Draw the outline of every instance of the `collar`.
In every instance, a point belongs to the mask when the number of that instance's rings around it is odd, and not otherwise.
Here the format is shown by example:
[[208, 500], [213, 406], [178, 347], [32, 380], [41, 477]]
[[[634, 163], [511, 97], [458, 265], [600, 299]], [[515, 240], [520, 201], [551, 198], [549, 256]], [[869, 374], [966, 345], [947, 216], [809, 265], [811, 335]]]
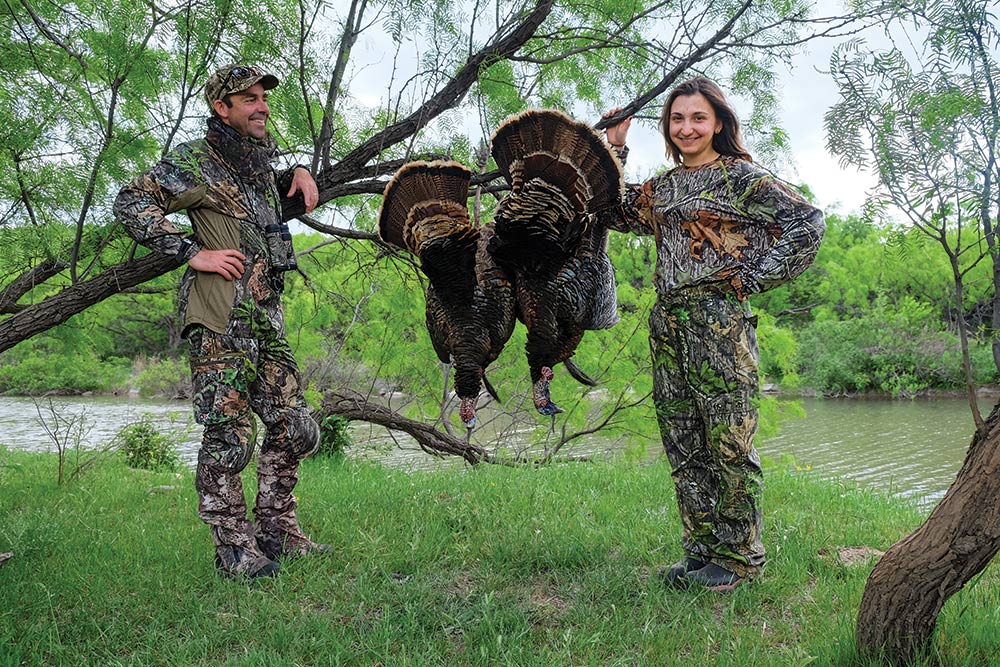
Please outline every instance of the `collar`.
[[207, 119], [208, 130], [205, 138], [211, 146], [218, 151], [226, 162], [239, 173], [240, 177], [252, 181], [267, 177], [272, 173], [271, 163], [277, 152], [277, 144], [269, 133], [262, 141], [241, 135], [214, 115]]

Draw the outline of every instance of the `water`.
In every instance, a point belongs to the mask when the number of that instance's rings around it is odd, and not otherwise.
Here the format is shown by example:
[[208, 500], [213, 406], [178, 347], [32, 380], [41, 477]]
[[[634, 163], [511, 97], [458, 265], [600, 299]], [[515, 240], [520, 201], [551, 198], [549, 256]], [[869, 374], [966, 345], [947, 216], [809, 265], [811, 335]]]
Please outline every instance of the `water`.
[[[790, 454], [797, 466], [825, 479], [845, 479], [863, 486], [890, 490], [900, 497], [915, 499], [921, 506], [930, 506], [943, 496], [963, 461], [974, 429], [969, 409], [964, 399], [946, 399], [905, 401], [808, 399], [801, 401], [807, 417], [787, 422], [779, 435], [760, 444], [760, 453], [777, 461]], [[42, 418], [53, 428], [52, 408], [63, 417], [84, 423], [79, 438], [82, 446], [97, 447], [110, 441], [123, 426], [147, 414], [161, 429], [172, 431], [180, 442], [179, 455], [186, 464], [194, 464], [201, 430], [194, 422], [188, 402], [129, 399], [114, 397], [57, 397], [41, 399], [0, 397], [0, 444], [21, 449], [55, 451], [51, 440], [42, 424]], [[354, 448], [352, 455], [383, 460], [390, 465], [412, 468], [434, 468], [439, 460], [421, 452], [406, 435], [398, 442], [382, 428], [359, 423], [352, 426], [354, 440], [367, 446]], [[461, 466], [457, 456], [446, 461]], [[982, 402], [984, 414], [992, 402]]]
[[53, 430], [71, 451], [79, 441], [81, 447], [96, 448], [111, 442], [123, 427], [140, 420], [147, 415], [160, 430], [173, 434], [179, 442], [178, 453], [183, 462], [193, 465], [200, 440], [200, 427], [194, 423], [191, 405], [186, 401], [155, 400], [115, 397], [55, 397], [42, 398], [0, 397], [0, 444], [12, 448], [40, 451], [56, 451], [55, 442], [48, 432]]
[[[868, 400], [801, 400], [807, 418], [787, 422], [779, 435], [760, 444], [760, 454], [779, 460], [784, 455], [792, 455], [796, 466], [826, 479], [850, 480], [861, 486], [891, 490], [896, 496], [915, 499], [922, 507], [932, 506], [943, 496], [961, 466], [975, 429], [969, 405], [964, 399]], [[985, 419], [993, 402], [981, 399], [980, 406]]]

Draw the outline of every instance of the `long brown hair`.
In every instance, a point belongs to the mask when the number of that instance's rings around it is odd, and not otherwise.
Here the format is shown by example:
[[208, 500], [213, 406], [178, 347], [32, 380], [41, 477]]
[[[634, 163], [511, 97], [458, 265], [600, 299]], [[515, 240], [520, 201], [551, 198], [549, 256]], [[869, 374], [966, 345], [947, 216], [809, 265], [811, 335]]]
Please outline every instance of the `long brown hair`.
[[699, 94], [703, 95], [712, 107], [716, 116], [722, 123], [722, 130], [712, 138], [712, 148], [721, 155], [733, 156], [752, 161], [752, 157], [745, 147], [741, 136], [739, 120], [720, 87], [709, 78], [698, 76], [680, 84], [672, 90], [664, 104], [659, 123], [659, 128], [665, 139], [670, 156], [677, 165], [682, 163], [680, 151], [670, 138], [669, 123], [671, 106], [678, 97]]

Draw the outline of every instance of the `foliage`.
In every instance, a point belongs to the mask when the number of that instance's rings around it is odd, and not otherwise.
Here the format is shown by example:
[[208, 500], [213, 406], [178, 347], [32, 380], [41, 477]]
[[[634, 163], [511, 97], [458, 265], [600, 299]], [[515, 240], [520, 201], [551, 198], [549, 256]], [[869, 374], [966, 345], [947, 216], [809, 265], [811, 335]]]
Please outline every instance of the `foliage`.
[[142, 415], [139, 420], [123, 427], [118, 433], [119, 449], [128, 467], [154, 471], [173, 471], [178, 469], [180, 460], [176, 452], [176, 441], [154, 424], [150, 415]]
[[128, 384], [129, 362], [114, 355], [113, 350], [107, 350], [104, 357], [88, 344], [89, 337], [83, 332], [70, 328], [64, 328], [47, 337], [34, 339], [5, 354], [0, 362], [0, 393], [23, 395], [40, 395], [48, 393], [78, 394], [88, 392], [110, 392]]
[[896, 303], [890, 303], [884, 298], [878, 299], [862, 316], [844, 320], [818, 320], [805, 328], [801, 335], [799, 365], [807, 385], [823, 388], [834, 393], [874, 391], [897, 395], [915, 392], [932, 387], [960, 388], [963, 381], [959, 348], [954, 335], [932, 329], [929, 307], [908, 297], [903, 297]]
[[[827, 232], [815, 263], [796, 281], [754, 298], [755, 307], [762, 311], [759, 331], [762, 353], [762, 370], [790, 389], [798, 385], [781, 381], [773, 366], [789, 369], [802, 387], [833, 394], [873, 391], [902, 396], [929, 389], [952, 390], [962, 388], [961, 347], [956, 330], [956, 315], [947, 261], [934, 242], [919, 234], [903, 233], [894, 228], [876, 226], [856, 216], [827, 215]], [[989, 332], [981, 332], [982, 340], [971, 340], [970, 350], [976, 382], [995, 383], [998, 375], [989, 358]], [[968, 293], [978, 304], [993, 298], [988, 266], [981, 263], [967, 268]], [[773, 331], [768, 316], [773, 316], [779, 328]], [[783, 339], [793, 336], [794, 346]]]
[[757, 402], [759, 424], [754, 440], [756, 447], [762, 441], [766, 440], [778, 435], [783, 424], [789, 420], [805, 418], [806, 414], [799, 401], [782, 400], [774, 396], [763, 395]]
[[141, 357], [133, 364], [133, 372], [135, 373], [134, 384], [140, 396], [147, 397], [184, 398], [190, 396], [191, 392], [190, 373], [188, 361], [175, 358]]
[[757, 333], [761, 359], [760, 372], [762, 382], [773, 381], [788, 389], [796, 389], [800, 384], [800, 380], [795, 362], [798, 348], [798, 343], [793, 331], [777, 324], [776, 318], [767, 312], [761, 311], [758, 315]]
[[320, 422], [320, 445], [315, 455], [343, 460], [346, 449], [354, 444], [349, 429], [349, 422], [338, 415], [332, 414], [327, 416]]
[[[990, 264], [995, 284], [1000, 277], [995, 229], [1000, 212], [995, 194], [1000, 173], [1000, 105], [996, 86], [998, 66], [995, 47], [1000, 39], [993, 0], [952, 0], [891, 4], [895, 11], [891, 24], [905, 40], [886, 50], [870, 51], [862, 40], [853, 40], [835, 49], [830, 68], [840, 90], [840, 101], [825, 114], [829, 148], [846, 163], [874, 167], [881, 185], [868, 204], [871, 211], [897, 210], [917, 231], [936, 241], [948, 260], [956, 312], [964, 314], [966, 271], [981, 261]], [[977, 406], [969, 345], [969, 328], [963, 317], [956, 317], [966, 391], [977, 427], [984, 423]], [[992, 332], [1000, 326], [1000, 294], [993, 294], [990, 330], [996, 368], [1000, 371], [1000, 337]]]

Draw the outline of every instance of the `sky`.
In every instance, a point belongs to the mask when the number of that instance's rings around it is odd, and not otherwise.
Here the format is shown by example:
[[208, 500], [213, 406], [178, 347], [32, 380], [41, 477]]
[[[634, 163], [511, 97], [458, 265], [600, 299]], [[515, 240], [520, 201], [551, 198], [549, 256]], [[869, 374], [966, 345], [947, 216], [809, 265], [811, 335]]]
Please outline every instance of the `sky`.
[[[807, 184], [814, 194], [818, 205], [827, 212], [852, 213], [860, 210], [868, 193], [877, 182], [871, 173], [851, 167], [841, 167], [835, 157], [829, 155], [825, 147], [824, 114], [837, 100], [836, 84], [828, 74], [822, 71], [828, 67], [830, 54], [841, 39], [817, 39], [806, 44], [802, 53], [795, 58], [794, 70], [781, 70], [780, 123], [788, 134], [792, 164], [764, 165], [789, 182]], [[351, 81], [351, 92], [357, 102], [376, 108], [383, 105], [387, 77], [378, 73], [391, 70], [391, 48], [387, 51], [377, 43], [367, 43], [362, 38], [351, 55], [369, 63], [364, 72]], [[640, 182], [670, 162], [666, 156], [663, 140], [651, 121], [635, 121], [629, 134], [630, 157], [626, 169], [626, 182]], [[838, 0], [819, 0], [815, 15], [834, 15], [842, 12]], [[470, 139], [478, 141], [479, 127], [472, 123], [470, 127]], [[608, 108], [626, 102], [609, 100]], [[741, 101], [733, 99], [734, 106], [740, 111]], [[877, 33], [866, 37], [880, 38]]]
[[[794, 68], [790, 70], [780, 69], [780, 125], [787, 131], [791, 153], [791, 165], [763, 165], [791, 183], [808, 185], [823, 211], [845, 214], [860, 211], [868, 193], [877, 185], [877, 179], [869, 170], [860, 171], [854, 167], [841, 167], [837, 158], [827, 152], [824, 125], [824, 115], [838, 100], [837, 85], [828, 73], [830, 55], [841, 39], [817, 39], [807, 44], [803, 53], [795, 58]], [[630, 156], [625, 179], [630, 182], [643, 179], [665, 164], [673, 164], [666, 156], [662, 136], [648, 121], [641, 125], [634, 123], [629, 133]], [[741, 106], [739, 99], [731, 99], [739, 115]], [[881, 42], [878, 32], [868, 37]], [[834, 6], [828, 13], [837, 13]]]

